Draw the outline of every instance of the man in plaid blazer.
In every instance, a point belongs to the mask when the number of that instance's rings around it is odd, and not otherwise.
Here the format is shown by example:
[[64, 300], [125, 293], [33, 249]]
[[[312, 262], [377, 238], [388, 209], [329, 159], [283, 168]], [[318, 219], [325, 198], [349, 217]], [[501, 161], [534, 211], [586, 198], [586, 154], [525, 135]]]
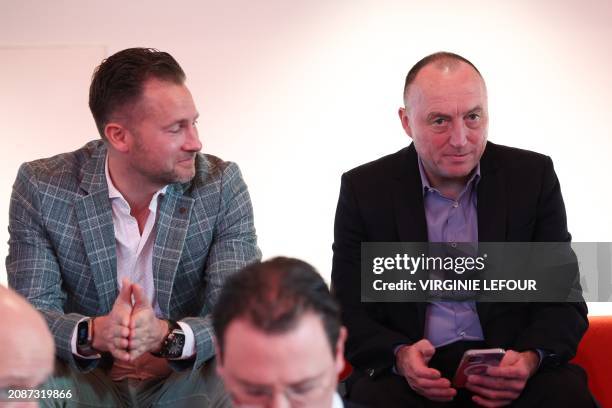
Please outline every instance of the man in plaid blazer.
[[230, 404], [215, 373], [212, 320], [210, 314], [226, 278], [261, 255], [257, 246], [250, 197], [237, 165], [202, 153], [196, 125], [198, 115], [181, 68], [169, 54], [150, 49], [135, 48], [122, 51], [106, 59], [97, 69], [92, 80], [89, 104], [103, 140], [92, 141], [77, 151], [22, 164], [13, 188], [10, 210], [10, 250], [6, 261], [9, 284], [24, 296], [43, 314], [55, 339], [58, 364], [49, 388], [73, 388], [70, 403], [79, 403], [146, 406], [158, 404], [219, 406]]

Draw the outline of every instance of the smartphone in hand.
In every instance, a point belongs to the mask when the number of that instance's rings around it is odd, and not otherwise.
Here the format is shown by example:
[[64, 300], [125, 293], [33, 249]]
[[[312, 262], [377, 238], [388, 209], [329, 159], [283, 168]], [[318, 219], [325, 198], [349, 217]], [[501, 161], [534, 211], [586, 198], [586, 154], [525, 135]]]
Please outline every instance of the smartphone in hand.
[[455, 373], [453, 383], [456, 388], [460, 388], [465, 387], [468, 375], [486, 375], [487, 368], [490, 366], [499, 366], [499, 365], [505, 354], [505, 350], [500, 348], [496, 348], [492, 349], [477, 349], [467, 350], [464, 354]]

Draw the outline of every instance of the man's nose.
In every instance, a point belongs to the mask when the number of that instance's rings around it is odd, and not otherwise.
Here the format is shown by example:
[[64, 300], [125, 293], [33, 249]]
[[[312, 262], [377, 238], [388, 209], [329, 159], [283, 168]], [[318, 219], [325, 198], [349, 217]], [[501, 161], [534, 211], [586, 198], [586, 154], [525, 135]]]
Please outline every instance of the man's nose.
[[202, 149], [202, 144], [199, 138], [198, 128], [194, 125], [191, 125], [187, 131], [187, 134], [185, 142], [182, 148], [187, 151], [198, 152]]
[[271, 401], [270, 408], [291, 408], [291, 403], [288, 397], [282, 392], [275, 392]]
[[467, 138], [469, 130], [463, 122], [457, 122], [452, 128], [449, 143], [452, 147], [459, 148], [464, 147], [467, 143]]

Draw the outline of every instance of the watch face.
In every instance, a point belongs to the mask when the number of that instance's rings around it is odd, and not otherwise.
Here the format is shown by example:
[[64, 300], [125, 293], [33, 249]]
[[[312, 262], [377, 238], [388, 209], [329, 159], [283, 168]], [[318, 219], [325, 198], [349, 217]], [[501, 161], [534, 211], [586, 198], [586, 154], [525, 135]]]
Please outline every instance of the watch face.
[[79, 345], [83, 346], [88, 344], [88, 336], [89, 328], [88, 323], [90, 323], [86, 320], [87, 321], [80, 322], [77, 327], [77, 345]]
[[173, 332], [169, 337], [166, 351], [168, 356], [175, 357], [180, 357], [182, 354], [185, 341], [185, 335], [180, 333]]

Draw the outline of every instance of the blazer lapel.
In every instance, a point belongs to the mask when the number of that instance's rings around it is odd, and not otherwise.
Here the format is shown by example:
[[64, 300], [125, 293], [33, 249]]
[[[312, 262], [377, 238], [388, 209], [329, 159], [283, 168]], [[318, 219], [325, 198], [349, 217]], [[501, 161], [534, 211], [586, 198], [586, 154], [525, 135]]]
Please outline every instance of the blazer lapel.
[[423, 189], [418, 168], [418, 162], [416, 151], [413, 144], [406, 149], [402, 150], [393, 170], [395, 187], [393, 189], [393, 209], [395, 214], [398, 237], [401, 242], [427, 242], [427, 230], [423, 197]]
[[504, 242], [506, 239], [506, 231], [507, 203], [505, 178], [502, 170], [496, 165], [495, 154], [495, 145], [489, 142], [481, 160], [481, 178], [478, 184], [477, 203], [478, 227], [478, 240], [481, 242]]
[[173, 284], [182, 252], [194, 203], [194, 198], [183, 196], [183, 192], [187, 185], [173, 184], [168, 188], [159, 205], [159, 213], [157, 221], [157, 232], [153, 252], [153, 267], [154, 285], [159, 306], [163, 316], [170, 317], [170, 298]]
[[75, 211], [89, 263], [100, 302], [99, 312], [104, 315], [111, 310], [118, 293], [117, 284], [115, 239], [111, 205], [108, 195], [108, 188], [105, 173], [106, 147], [102, 144], [94, 152], [88, 162], [83, 166], [81, 188], [86, 194], [75, 201]]
[[[478, 242], [506, 242], [507, 200], [505, 177], [502, 170], [496, 165], [497, 161], [495, 155], [496, 147], [492, 142], [487, 142], [487, 147], [481, 159], [481, 178], [478, 184], [477, 203], [478, 225]], [[479, 302], [476, 307], [482, 324], [491, 316], [492, 309], [500, 310], [499, 305], [488, 302]]]
[[[400, 242], [428, 242], [428, 237], [423, 196], [423, 189], [418, 168], [418, 157], [413, 144], [401, 151], [392, 173], [394, 177], [393, 198], [393, 210], [395, 214], [397, 233]], [[425, 315], [427, 303], [418, 302], [411, 304], [396, 304], [391, 307], [416, 307], [417, 323], [420, 333], [424, 333]]]

